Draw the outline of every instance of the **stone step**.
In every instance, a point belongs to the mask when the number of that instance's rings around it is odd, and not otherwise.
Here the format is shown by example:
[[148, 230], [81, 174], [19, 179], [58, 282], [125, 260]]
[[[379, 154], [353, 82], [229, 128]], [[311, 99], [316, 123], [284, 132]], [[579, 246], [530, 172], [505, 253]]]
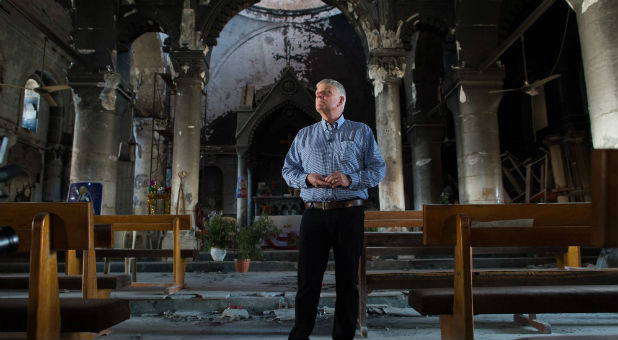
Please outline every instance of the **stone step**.
[[[420, 259], [385, 259], [371, 260], [367, 262], [367, 270], [395, 270], [418, 269], [451, 269], [453, 265], [453, 260], [448, 258], [430, 258]], [[488, 258], [474, 258], [474, 268], [510, 268], [555, 267], [555, 259], [551, 257], [523, 257], [503, 258], [492, 257]], [[187, 261], [187, 272], [235, 272], [234, 262], [226, 257], [226, 261]], [[285, 271], [297, 271], [297, 261], [252, 261], [249, 271], [256, 272]], [[172, 261], [158, 261], [151, 259], [137, 259], [137, 272], [172, 272]], [[0, 273], [25, 273], [29, 271], [29, 264], [25, 262], [5, 262], [0, 264]], [[111, 272], [124, 272], [124, 260], [112, 260]], [[597, 257], [584, 256], [582, 259], [583, 263], [595, 263]], [[327, 270], [334, 270], [336, 264], [329, 260]], [[97, 262], [97, 272], [103, 272], [103, 262]], [[64, 263], [58, 263], [59, 271], [64, 271]]]

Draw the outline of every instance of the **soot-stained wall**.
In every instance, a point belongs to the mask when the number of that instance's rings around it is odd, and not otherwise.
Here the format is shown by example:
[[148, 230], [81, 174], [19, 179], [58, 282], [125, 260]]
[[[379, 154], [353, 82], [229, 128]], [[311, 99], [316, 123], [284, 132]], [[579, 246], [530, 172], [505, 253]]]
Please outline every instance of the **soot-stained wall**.
[[[374, 107], [372, 87], [367, 78], [365, 57], [359, 37], [347, 20], [338, 10], [326, 7], [319, 11], [295, 11], [292, 17], [291, 12], [270, 10], [253, 7], [243, 11], [229, 22], [224, 28], [212, 53], [210, 68], [210, 80], [206, 87], [208, 98], [206, 121], [210, 122], [228, 112], [236, 110], [240, 102], [242, 87], [246, 84], [254, 85], [257, 91], [274, 83], [281, 70], [289, 64], [296, 72], [298, 78], [314, 85], [318, 81], [324, 78], [332, 78], [341, 82], [346, 88], [348, 99], [345, 112], [346, 118], [364, 122], [371, 126], [375, 126]], [[229, 127], [232, 134], [235, 127]]]

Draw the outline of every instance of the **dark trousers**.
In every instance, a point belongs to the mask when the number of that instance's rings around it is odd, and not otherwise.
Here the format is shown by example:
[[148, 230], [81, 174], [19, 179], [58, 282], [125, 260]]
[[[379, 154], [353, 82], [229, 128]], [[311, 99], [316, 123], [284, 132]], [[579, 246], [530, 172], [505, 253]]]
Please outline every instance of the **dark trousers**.
[[332, 339], [354, 339], [359, 306], [358, 279], [358, 263], [362, 247], [364, 231], [364, 206], [353, 207], [329, 210], [307, 209], [303, 215], [300, 228], [298, 274], [298, 289], [295, 301], [295, 324], [289, 335], [290, 340], [308, 339], [314, 327], [324, 272], [327, 266], [330, 248], [333, 248], [336, 267], [335, 271], [336, 285], [336, 301]]

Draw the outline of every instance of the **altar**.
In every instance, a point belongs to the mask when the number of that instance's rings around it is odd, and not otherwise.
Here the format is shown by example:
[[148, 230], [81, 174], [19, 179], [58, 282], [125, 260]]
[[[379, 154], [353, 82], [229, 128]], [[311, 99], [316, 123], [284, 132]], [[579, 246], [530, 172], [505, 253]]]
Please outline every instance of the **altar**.
[[266, 240], [266, 245], [278, 249], [297, 249], [298, 243], [298, 236], [300, 233], [300, 223], [302, 218], [302, 214], [304, 206], [302, 199], [298, 196], [256, 196], [252, 197], [254, 205], [254, 216], [256, 218], [263, 214], [267, 215], [272, 222], [281, 229], [281, 233], [277, 238]]
[[287, 196], [256, 196], [252, 197], [254, 205], [254, 216], [259, 216], [263, 214], [270, 216], [281, 215], [301, 215], [304, 209], [303, 200], [298, 196]]

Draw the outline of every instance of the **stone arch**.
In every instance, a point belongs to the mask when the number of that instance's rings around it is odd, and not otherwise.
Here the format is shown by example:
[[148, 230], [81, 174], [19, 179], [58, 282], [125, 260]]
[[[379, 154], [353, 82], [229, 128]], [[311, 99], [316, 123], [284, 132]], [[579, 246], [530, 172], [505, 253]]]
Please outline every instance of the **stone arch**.
[[253, 141], [254, 136], [257, 129], [265, 119], [286, 105], [292, 105], [316, 121], [320, 118], [313, 108], [313, 97], [305, 85], [298, 80], [294, 74], [294, 70], [290, 68], [285, 68], [279, 79], [272, 89], [261, 101], [253, 112], [247, 118], [238, 118], [237, 132], [236, 136], [237, 146], [248, 147]]
[[33, 79], [35, 77], [29, 77], [24, 84], [23, 98], [21, 110], [20, 127], [24, 128], [33, 132], [38, 131], [38, 123], [40, 118], [39, 116], [42, 112], [42, 107], [41, 103], [45, 102], [44, 98], [38, 93], [34, 89], [44, 85], [41, 82]]
[[217, 43], [217, 39], [224, 26], [229, 22], [231, 18], [237, 15], [241, 11], [259, 2], [259, 0], [217, 0], [209, 2], [211, 3], [198, 13], [198, 23], [196, 23], [196, 30], [202, 32], [202, 40], [209, 46], [215, 46]]
[[349, 22], [339, 10], [329, 6], [327, 11], [319, 13], [319, 17], [307, 15], [297, 18], [289, 18], [290, 13], [274, 13], [264, 14], [260, 8], [252, 7], [242, 12], [227, 23], [219, 38], [221, 43], [210, 51], [209, 68], [209, 79], [205, 87], [209, 103], [206, 110], [208, 119], [215, 119], [226, 112], [237, 110], [237, 102], [229, 98], [240, 98], [243, 84], [252, 84], [258, 90], [272, 85], [275, 76], [287, 66], [293, 66], [299, 79], [313, 83], [325, 77], [336, 79], [346, 86], [352, 96], [360, 99], [345, 108], [353, 115], [348, 118], [374, 125], [372, 86], [367, 79], [367, 65], [362, 44]]
[[[254, 127], [251, 132], [251, 143], [248, 149], [248, 166], [252, 171], [253, 178], [252, 182], [256, 184], [260, 182], [270, 183], [273, 195], [282, 195], [288, 193], [284, 188], [287, 188], [281, 175], [281, 169], [284, 159], [295, 136], [299, 130], [315, 122], [313, 117], [303, 110], [302, 105], [295, 105], [290, 101], [286, 101], [279, 105], [275, 106], [263, 115], [260, 120], [256, 120]], [[274, 187], [271, 183], [275, 183]]]
[[[40, 105], [37, 114], [37, 126], [33, 131], [37, 135], [40, 140], [45, 142], [47, 139], [48, 129], [52, 113], [55, 118], [61, 120], [65, 104], [71, 102], [70, 91], [62, 90], [64, 91], [57, 91], [50, 94], [56, 105], [55, 107], [51, 105], [41, 96], [38, 103], [46, 103], [46, 105]], [[20, 86], [24, 86], [31, 79], [35, 81], [40, 86], [50, 86], [58, 84], [55, 77], [48, 71], [36, 70], [28, 76], [27, 75]], [[19, 96], [21, 97], [20, 106], [20, 114], [19, 125], [23, 127], [22, 122], [24, 111], [24, 92]]]
[[267, 94], [257, 103], [257, 107], [251, 111], [238, 111], [236, 141], [236, 150], [247, 150], [248, 168], [253, 169], [251, 182], [254, 187], [261, 181], [269, 181], [278, 182], [283, 189], [283, 180], [280, 173], [281, 164], [288, 150], [287, 147], [294, 137], [293, 133], [319, 119], [319, 115], [314, 111], [314, 99], [306, 84], [298, 80], [292, 68], [288, 67], [281, 74], [278, 80]]
[[321, 32], [310, 26], [304, 26], [303, 24], [295, 23], [282, 22], [282, 23], [273, 24], [251, 32], [251, 33], [244, 36], [239, 40], [231, 47], [228, 50], [222, 58], [220, 63], [215, 67], [211, 71], [210, 77], [211, 79], [215, 78], [227, 59], [238, 49], [246, 43], [250, 41], [257, 36], [269, 31], [278, 30], [276, 29], [291, 27], [318, 35], [325, 40], [332, 43], [332, 45], [338, 45], [339, 42], [331, 36], [324, 35], [320, 35]]
[[[212, 2], [198, 13], [196, 26], [198, 31], [202, 32], [202, 40], [209, 46], [216, 46], [218, 38], [225, 25], [235, 16], [243, 10], [259, 2], [259, 0], [220, 0]], [[372, 27], [376, 25], [370, 24], [369, 16], [370, 10], [364, 3], [356, 4], [354, 8], [348, 5], [348, 1], [340, 0], [323, 0], [324, 3], [340, 10], [343, 15], [347, 17], [350, 23], [358, 34], [368, 57], [368, 45], [362, 22], [365, 22], [365, 26]], [[312, 10], [294, 11], [297, 12], [303, 12]]]
[[450, 25], [451, 25], [445, 17], [429, 16], [417, 15], [412, 16], [403, 26], [402, 29], [401, 38], [404, 49], [411, 50], [414, 44], [414, 34], [417, 32], [431, 32], [444, 39], [448, 34]]
[[262, 123], [272, 116], [272, 115], [284, 110], [289, 107], [295, 108], [302, 112], [307, 116], [315, 120], [317, 116], [306, 111], [304, 106], [298, 104], [298, 103], [288, 100], [277, 105], [273, 107], [268, 111], [261, 115], [255, 122], [251, 129], [249, 136], [250, 143], [253, 144], [257, 130], [261, 127]]
[[[118, 41], [121, 45], [129, 45], [135, 40], [145, 33], [152, 32], [159, 32], [167, 34], [166, 45], [174, 48], [178, 48], [178, 41], [180, 34], [178, 20], [175, 14], [183, 9], [179, 8], [174, 8], [170, 10], [157, 10], [147, 7], [145, 8], [127, 8], [125, 14], [131, 13], [120, 20], [118, 32], [119, 32]], [[172, 5], [178, 2], [170, 2]]]

